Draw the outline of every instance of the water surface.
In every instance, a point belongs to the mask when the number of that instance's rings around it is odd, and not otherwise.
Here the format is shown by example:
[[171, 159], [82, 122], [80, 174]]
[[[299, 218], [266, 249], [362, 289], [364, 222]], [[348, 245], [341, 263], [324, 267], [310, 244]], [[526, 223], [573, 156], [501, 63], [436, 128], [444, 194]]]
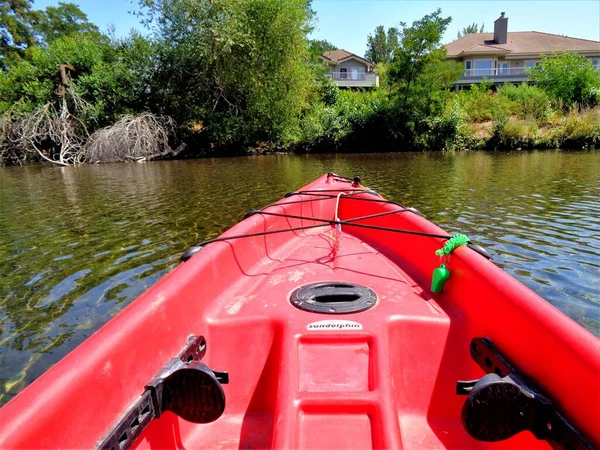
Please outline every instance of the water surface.
[[593, 333], [600, 334], [600, 295], [598, 285], [600, 270], [600, 151], [579, 153], [539, 152], [517, 154], [445, 153], [293, 156], [281, 155], [185, 161], [80, 166], [64, 168], [48, 167], [0, 168], [0, 404], [5, 403], [176, 265], [181, 252], [195, 243], [214, 236], [240, 220], [246, 212], [272, 202], [331, 170], [344, 175], [362, 174], [364, 184], [405, 205], [412, 206], [450, 232], [462, 232], [488, 249], [500, 266]]

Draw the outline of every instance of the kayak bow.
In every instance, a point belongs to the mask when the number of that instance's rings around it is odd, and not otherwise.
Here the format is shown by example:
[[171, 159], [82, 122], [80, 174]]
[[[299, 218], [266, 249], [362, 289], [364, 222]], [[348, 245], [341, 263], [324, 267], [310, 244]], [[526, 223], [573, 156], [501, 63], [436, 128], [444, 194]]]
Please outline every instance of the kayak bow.
[[185, 252], [179, 265], [0, 410], [0, 448], [8, 448], [254, 448], [591, 448], [600, 444], [597, 416], [600, 409], [600, 343], [598, 339], [485, 258], [485, 251], [462, 238], [454, 238], [414, 210], [384, 199], [355, 180], [328, 174], [263, 209], [251, 211], [246, 218], [226, 232]]

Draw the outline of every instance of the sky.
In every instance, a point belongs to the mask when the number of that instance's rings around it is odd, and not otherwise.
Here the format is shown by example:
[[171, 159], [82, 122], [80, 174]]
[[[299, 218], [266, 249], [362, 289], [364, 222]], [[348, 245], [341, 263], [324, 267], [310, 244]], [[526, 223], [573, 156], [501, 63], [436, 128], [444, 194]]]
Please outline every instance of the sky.
[[[444, 18], [451, 15], [452, 21], [443, 38], [444, 43], [454, 40], [459, 30], [474, 22], [485, 25], [485, 31], [493, 32], [493, 23], [504, 11], [508, 19], [508, 31], [538, 31], [600, 41], [600, 0], [502, 0], [463, 0], [459, 1], [443, 0], [432, 1], [428, 0], [313, 0], [313, 8], [316, 12], [317, 22], [311, 38], [327, 40], [336, 46], [361, 56], [365, 53], [367, 36], [379, 25], [390, 27], [402, 22], [409, 24], [441, 7]], [[106, 31], [110, 25], [114, 25], [117, 36], [126, 36], [132, 28], [143, 30], [137, 18], [128, 12], [137, 7], [136, 0], [73, 0], [88, 16], [89, 20], [97, 25], [102, 31]], [[58, 4], [58, 0], [34, 0], [34, 8], [39, 9]]]

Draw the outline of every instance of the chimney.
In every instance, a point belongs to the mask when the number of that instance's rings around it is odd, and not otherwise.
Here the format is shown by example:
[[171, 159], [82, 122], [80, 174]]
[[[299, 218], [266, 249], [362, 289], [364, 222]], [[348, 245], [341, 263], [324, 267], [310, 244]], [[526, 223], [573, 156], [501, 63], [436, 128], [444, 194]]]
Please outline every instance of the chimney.
[[498, 44], [507, 44], [507, 37], [508, 19], [505, 15], [505, 12], [502, 12], [500, 17], [494, 22], [494, 41]]

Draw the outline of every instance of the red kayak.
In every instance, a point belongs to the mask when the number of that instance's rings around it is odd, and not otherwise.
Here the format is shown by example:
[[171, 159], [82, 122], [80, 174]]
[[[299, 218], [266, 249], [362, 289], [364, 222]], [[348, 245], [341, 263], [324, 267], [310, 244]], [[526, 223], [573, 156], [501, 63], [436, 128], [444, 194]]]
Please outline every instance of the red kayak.
[[600, 447], [600, 340], [494, 265], [482, 250], [462, 236], [451, 236], [415, 211], [383, 198], [359, 182], [328, 173], [309, 185], [260, 210], [250, 212], [246, 218], [219, 237], [192, 248], [182, 256], [182, 263], [0, 410], [0, 448], [91, 448], [121, 450], [128, 448], [246, 449], [265, 448], [589, 448]]

